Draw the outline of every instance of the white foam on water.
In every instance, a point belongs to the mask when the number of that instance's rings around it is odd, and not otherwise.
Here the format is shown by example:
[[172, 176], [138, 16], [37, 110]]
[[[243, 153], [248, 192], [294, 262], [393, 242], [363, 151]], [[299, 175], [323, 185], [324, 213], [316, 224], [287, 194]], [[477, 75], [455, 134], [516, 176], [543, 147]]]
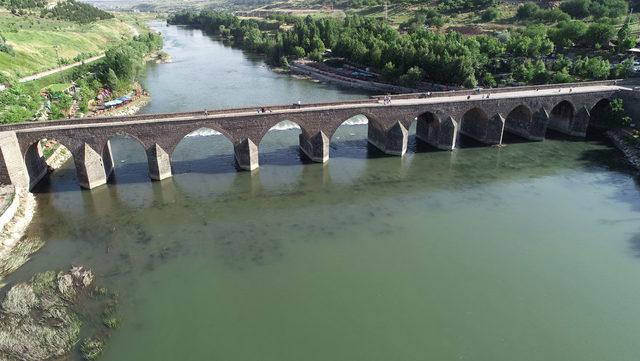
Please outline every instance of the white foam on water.
[[[277, 124], [268, 131], [279, 131], [295, 129], [300, 129], [299, 125], [293, 122], [285, 120]], [[191, 133], [185, 137], [197, 137], [206, 136], [221, 135], [221, 133], [211, 129], [206, 128], [202, 128]], [[363, 116], [355, 116], [342, 124], [351, 126], [356, 125], [364, 125], [368, 124], [367, 118]]]

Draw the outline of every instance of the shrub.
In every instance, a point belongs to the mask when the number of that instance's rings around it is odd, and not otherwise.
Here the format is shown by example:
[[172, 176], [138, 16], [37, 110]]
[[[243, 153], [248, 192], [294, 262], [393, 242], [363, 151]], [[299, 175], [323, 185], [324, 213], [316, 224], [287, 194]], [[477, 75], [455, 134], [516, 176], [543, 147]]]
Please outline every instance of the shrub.
[[501, 15], [500, 11], [495, 7], [491, 7], [483, 12], [481, 16], [482, 20], [487, 22], [495, 20]]

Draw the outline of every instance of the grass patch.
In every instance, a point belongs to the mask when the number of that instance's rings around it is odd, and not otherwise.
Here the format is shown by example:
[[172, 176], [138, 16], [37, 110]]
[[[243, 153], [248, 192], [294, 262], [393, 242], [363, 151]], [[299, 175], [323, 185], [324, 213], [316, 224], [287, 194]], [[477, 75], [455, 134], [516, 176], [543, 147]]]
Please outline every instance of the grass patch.
[[36, 15], [15, 16], [6, 12], [0, 12], [0, 32], [15, 52], [14, 56], [4, 53], [0, 53], [0, 68], [5, 73], [19, 78], [55, 68], [63, 62], [73, 63], [75, 60], [84, 59], [103, 53], [106, 49], [132, 37], [133, 33], [132, 26], [140, 30], [145, 27], [132, 15], [118, 16], [114, 19], [104, 20], [88, 24], [78, 24], [73, 22], [42, 18]]

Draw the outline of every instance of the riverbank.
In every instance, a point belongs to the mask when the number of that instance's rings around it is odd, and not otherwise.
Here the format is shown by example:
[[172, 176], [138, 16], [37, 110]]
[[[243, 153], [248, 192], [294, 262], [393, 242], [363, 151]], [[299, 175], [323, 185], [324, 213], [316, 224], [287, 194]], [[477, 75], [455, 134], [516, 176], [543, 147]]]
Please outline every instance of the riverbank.
[[301, 61], [295, 61], [290, 66], [290, 71], [294, 74], [301, 74], [320, 81], [324, 81], [342, 86], [353, 88], [362, 89], [369, 91], [399, 93], [411, 93], [416, 92], [416, 89], [389, 84], [372, 81], [357, 79], [340, 75], [326, 71], [321, 70], [310, 65], [309, 62]]
[[633, 131], [625, 129], [617, 129], [615, 130], [611, 130], [606, 133], [609, 138], [618, 149], [623, 152], [629, 162], [636, 168], [640, 171], [640, 140], [634, 137]]
[[4, 200], [3, 203], [2, 215], [0, 217], [0, 226], [2, 230], [0, 234], [0, 280], [15, 270], [26, 262], [32, 254], [42, 246], [43, 242], [37, 239], [24, 239], [24, 234], [34, 215], [35, 211], [36, 201], [34, 195], [24, 188], [15, 187], [11, 185], [0, 187], [0, 197]]

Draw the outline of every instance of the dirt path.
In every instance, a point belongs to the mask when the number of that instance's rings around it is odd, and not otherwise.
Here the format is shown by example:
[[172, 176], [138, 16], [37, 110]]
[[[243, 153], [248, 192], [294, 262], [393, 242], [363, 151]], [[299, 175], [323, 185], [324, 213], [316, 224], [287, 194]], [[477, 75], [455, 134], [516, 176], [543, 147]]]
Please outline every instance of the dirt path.
[[70, 69], [84, 64], [88, 64], [96, 61], [103, 58], [106, 55], [102, 54], [97, 56], [89, 58], [83, 61], [78, 62], [64, 66], [52, 69], [26, 77], [19, 79], [19, 83], [23, 83], [39, 79], [50, 75]]

